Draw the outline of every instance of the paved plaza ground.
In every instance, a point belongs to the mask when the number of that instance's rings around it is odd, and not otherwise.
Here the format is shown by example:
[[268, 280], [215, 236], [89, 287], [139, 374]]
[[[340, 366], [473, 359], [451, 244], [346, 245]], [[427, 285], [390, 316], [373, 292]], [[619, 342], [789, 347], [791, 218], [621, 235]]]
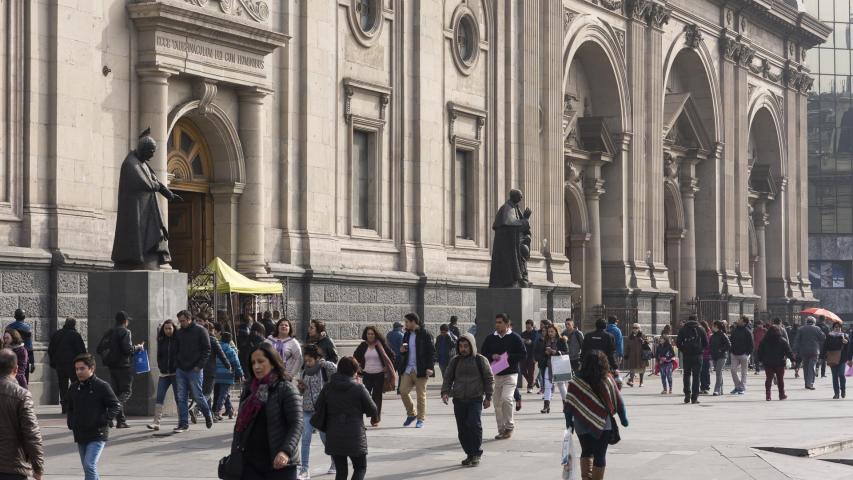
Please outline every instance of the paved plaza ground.
[[[802, 379], [793, 379], [793, 372], [788, 371], [788, 401], [764, 401], [763, 376], [750, 375], [746, 396], [701, 397], [701, 405], [683, 405], [681, 395], [661, 396], [659, 377], [649, 377], [644, 388], [624, 388], [630, 427], [622, 430], [622, 442], [609, 450], [607, 479], [762, 479], [804, 479], [837, 480], [853, 478], [853, 467], [812, 458], [799, 458], [761, 451], [750, 447], [809, 447], [834, 440], [853, 439], [853, 392], [848, 400], [832, 400], [831, 379], [818, 379], [816, 392], [803, 389]], [[441, 404], [437, 390], [431, 390], [425, 429], [401, 428], [404, 413], [398, 397], [386, 395], [382, 427], [369, 430], [368, 480], [421, 479], [560, 479], [560, 451], [564, 424], [562, 413], [540, 414], [541, 402], [536, 395], [525, 395], [514, 438], [502, 441], [490, 440], [496, 434], [492, 408], [484, 416], [484, 454], [481, 466], [472, 470], [457, 466], [463, 455], [457, 442], [452, 407]], [[148, 419], [131, 419], [131, 429], [113, 432], [99, 466], [104, 479], [215, 479], [217, 460], [228, 452], [233, 421], [216, 424], [211, 431], [195, 424], [189, 432], [175, 436], [155, 437], [143, 426]], [[57, 407], [44, 407], [39, 411], [47, 453], [47, 478], [53, 480], [82, 478], [76, 448]], [[334, 478], [325, 474], [329, 462], [316, 435], [312, 452], [312, 477], [323, 480]], [[827, 457], [853, 459], [853, 454], [842, 452]], [[174, 426], [175, 418], [163, 420], [168, 429]], [[727, 372], [727, 392], [732, 387]], [[679, 390], [681, 378], [674, 379]]]

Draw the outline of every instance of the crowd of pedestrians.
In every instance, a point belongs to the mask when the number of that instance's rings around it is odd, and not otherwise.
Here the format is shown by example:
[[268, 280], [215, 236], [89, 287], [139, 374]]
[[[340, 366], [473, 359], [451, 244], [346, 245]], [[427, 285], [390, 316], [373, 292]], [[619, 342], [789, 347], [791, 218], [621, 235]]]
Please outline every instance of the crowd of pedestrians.
[[[846, 398], [846, 366], [853, 366], [853, 351], [840, 323], [827, 326], [825, 320], [808, 317], [801, 328], [788, 328], [777, 319], [766, 324], [743, 317], [731, 327], [725, 321], [701, 322], [691, 316], [674, 332], [669, 328], [655, 340], [634, 322], [623, 336], [615, 316], [597, 320], [593, 330], [583, 334], [569, 318], [562, 327], [547, 320], [525, 322], [522, 332], [515, 332], [508, 314], [496, 314], [493, 328], [478, 346], [472, 333], [461, 333], [455, 316], [433, 336], [416, 313], [409, 313], [386, 334], [376, 325], [366, 326], [353, 356], [341, 356], [323, 321], [312, 320], [301, 345], [290, 320], [268, 312], [256, 319], [248, 314], [233, 334], [228, 326], [184, 310], [158, 327], [156, 364], [158, 377], [153, 418], [147, 429], [161, 430], [165, 400], [170, 388], [179, 414], [173, 434], [185, 432], [200, 419], [210, 429], [214, 423], [236, 418], [230, 452], [219, 464], [219, 476], [228, 479], [310, 479], [312, 437], [318, 432], [336, 480], [353, 479], [366, 478], [368, 450], [365, 419], [373, 429], [382, 423], [383, 394], [397, 392], [407, 413], [402, 426], [426, 427], [427, 415], [426, 389], [438, 366], [442, 402], [452, 403], [465, 468], [479, 466], [483, 452], [483, 411], [495, 406], [496, 440], [509, 440], [516, 428], [515, 414], [521, 407], [521, 389], [542, 394], [542, 415], [562, 409], [566, 425], [579, 438], [581, 478], [604, 478], [607, 448], [620, 441], [619, 426], [628, 427], [627, 411], [620, 392], [623, 386], [642, 388], [649, 375], [660, 375], [664, 395], [672, 394], [672, 371], [682, 367], [684, 404], [697, 404], [703, 394], [724, 395], [725, 365], [731, 363], [732, 395], [746, 393], [750, 367], [763, 372], [766, 398], [770, 402], [774, 385], [780, 401], [787, 399], [784, 370], [802, 365], [804, 386], [812, 390], [824, 364], [829, 367], [835, 399]], [[96, 352], [107, 374], [103, 380], [96, 373], [96, 357], [89, 353], [72, 317], [51, 337], [47, 355], [59, 381], [61, 405], [78, 450], [85, 479], [98, 479], [97, 465], [112, 428], [128, 428], [126, 412], [134, 378], [133, 357], [146, 347], [133, 341], [127, 312], [115, 314], [115, 325], [97, 340]], [[44, 467], [41, 439], [26, 376], [33, 371], [32, 353], [20, 328], [5, 329], [0, 357], [0, 409], [16, 409], [18, 416], [0, 415], [0, 453], [11, 459], [0, 466], [0, 478], [41, 478]], [[14, 317], [26, 327], [24, 312], [18, 310]], [[231, 392], [236, 385], [242, 393], [232, 401]]]

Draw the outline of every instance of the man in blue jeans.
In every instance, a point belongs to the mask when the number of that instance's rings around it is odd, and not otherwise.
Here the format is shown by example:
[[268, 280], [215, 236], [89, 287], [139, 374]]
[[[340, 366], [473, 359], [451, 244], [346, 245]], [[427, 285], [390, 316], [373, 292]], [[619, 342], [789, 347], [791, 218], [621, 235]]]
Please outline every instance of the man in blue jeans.
[[109, 423], [120, 414], [121, 404], [109, 384], [95, 376], [95, 359], [90, 353], [84, 353], [75, 357], [73, 365], [77, 381], [70, 386], [67, 396], [67, 425], [73, 432], [74, 440], [77, 444], [86, 480], [98, 480], [97, 464], [109, 435]]
[[177, 314], [181, 329], [176, 333], [178, 344], [176, 377], [177, 385], [179, 424], [173, 431], [178, 434], [188, 430], [189, 424], [188, 390], [191, 391], [192, 396], [203, 415], [208, 429], [212, 428], [213, 422], [210, 408], [202, 391], [203, 369], [211, 353], [210, 338], [208, 331], [194, 322], [189, 311], [183, 310]]

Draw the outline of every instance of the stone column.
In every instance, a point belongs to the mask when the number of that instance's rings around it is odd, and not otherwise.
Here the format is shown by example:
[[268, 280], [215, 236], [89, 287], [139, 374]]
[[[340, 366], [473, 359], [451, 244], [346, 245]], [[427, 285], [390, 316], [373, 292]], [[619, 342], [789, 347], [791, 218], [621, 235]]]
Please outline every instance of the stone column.
[[602, 264], [601, 241], [601, 229], [599, 209], [599, 198], [605, 191], [603, 187], [604, 181], [600, 177], [599, 167], [595, 166], [593, 175], [588, 175], [584, 180], [584, 191], [587, 208], [589, 228], [589, 240], [586, 245], [585, 251], [584, 282], [584, 292], [583, 297], [585, 310], [590, 312], [589, 307], [602, 304]]
[[266, 275], [264, 248], [266, 208], [263, 175], [263, 130], [264, 98], [268, 92], [257, 89], [247, 89], [239, 92], [239, 135], [243, 150], [245, 165], [245, 184], [239, 206], [238, 249], [237, 266], [238, 270], [256, 277]]
[[[139, 79], [139, 133], [150, 127], [152, 138], [157, 142], [157, 148], [149, 163], [160, 182], [168, 186], [167, 159], [168, 113], [168, 80], [172, 72], [154, 68], [139, 68], [137, 72]], [[157, 195], [159, 205], [163, 218], [164, 224], [168, 227], [168, 202], [164, 197]], [[131, 148], [136, 148], [136, 138], [131, 140]]]
[[681, 252], [679, 276], [679, 292], [682, 303], [693, 300], [697, 296], [696, 279], [696, 243], [695, 212], [694, 205], [695, 195], [698, 190], [698, 181], [695, 176], [695, 167], [696, 161], [692, 159], [682, 159], [682, 174], [680, 180], [680, 186], [684, 218], [684, 235], [681, 245]]
[[586, 270], [591, 267], [587, 264], [586, 246], [591, 236], [589, 233], [579, 233], [577, 234], [571, 234], [568, 238], [571, 274], [573, 283], [580, 283], [582, 288], [581, 293], [582, 297], [581, 306], [582, 311], [578, 319], [576, 318], [579, 327], [585, 319], [591, 305], [587, 303], [587, 296], [585, 288], [586, 282]]
[[757, 247], [757, 252], [753, 278], [754, 293], [759, 297], [757, 306], [761, 312], [767, 311], [767, 268], [765, 243], [766, 235], [766, 227], [769, 223], [769, 216], [766, 209], [767, 203], [767, 199], [759, 199], [754, 206], [753, 215], [753, 223], [755, 231]]

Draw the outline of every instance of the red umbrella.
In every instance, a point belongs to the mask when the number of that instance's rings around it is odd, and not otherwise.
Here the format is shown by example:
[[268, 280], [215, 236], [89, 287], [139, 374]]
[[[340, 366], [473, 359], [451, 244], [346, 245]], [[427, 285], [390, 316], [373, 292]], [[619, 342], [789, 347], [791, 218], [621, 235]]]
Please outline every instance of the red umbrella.
[[811, 315], [816, 317], [823, 316], [827, 319], [837, 323], [843, 323], [842, 319], [840, 319], [837, 315], [830, 311], [822, 308], [813, 307], [804, 310], [798, 313], [805, 315]]

